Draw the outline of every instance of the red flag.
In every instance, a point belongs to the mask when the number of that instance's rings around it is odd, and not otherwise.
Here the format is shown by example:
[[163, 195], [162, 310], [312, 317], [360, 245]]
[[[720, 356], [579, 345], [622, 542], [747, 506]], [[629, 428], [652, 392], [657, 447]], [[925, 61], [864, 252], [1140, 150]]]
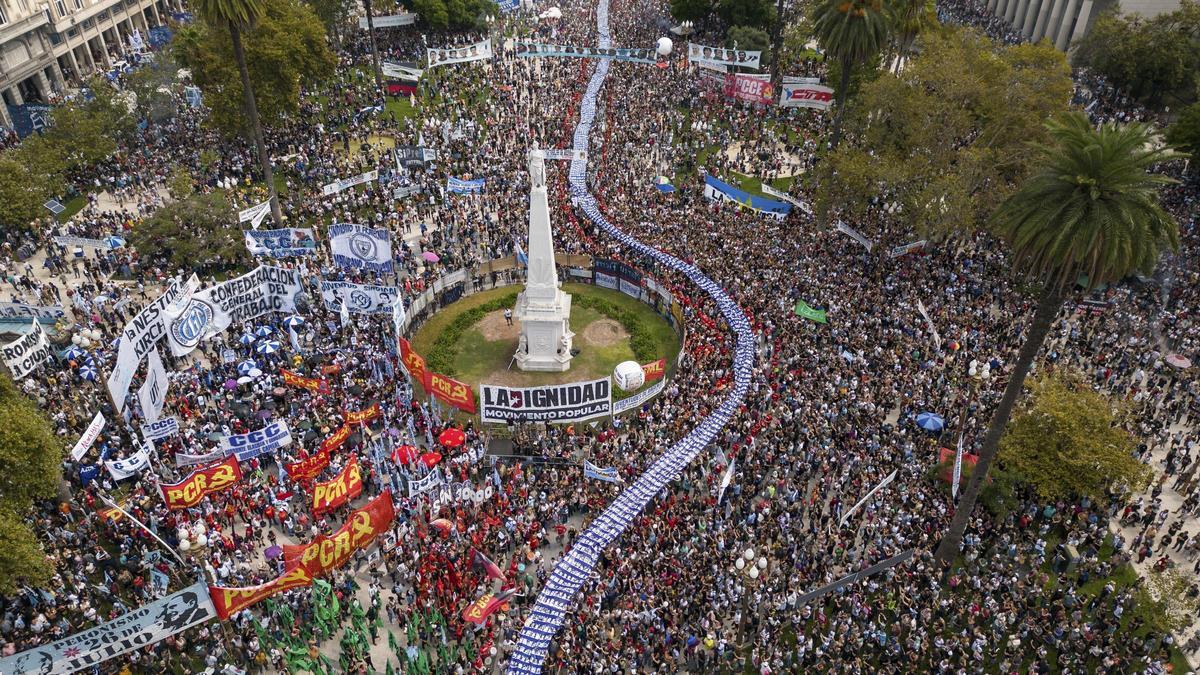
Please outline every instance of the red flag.
[[488, 578], [499, 580], [502, 583], [506, 583], [506, 578], [498, 566], [496, 565], [481, 552], [476, 549], [474, 553], [473, 564], [477, 567], [481, 567], [485, 572]]

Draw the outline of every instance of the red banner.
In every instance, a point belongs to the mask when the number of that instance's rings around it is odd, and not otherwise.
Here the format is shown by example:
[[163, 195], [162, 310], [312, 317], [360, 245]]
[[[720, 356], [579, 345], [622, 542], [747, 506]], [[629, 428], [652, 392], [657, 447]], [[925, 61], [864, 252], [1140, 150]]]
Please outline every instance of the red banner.
[[334, 479], [323, 483], [316, 483], [313, 489], [313, 496], [312, 509], [315, 515], [319, 515], [338, 507], [359, 496], [362, 492], [363, 488], [360, 471], [357, 460], [357, 455], [351, 454], [346, 466]]
[[322, 448], [312, 455], [297, 462], [285, 465], [285, 469], [290, 479], [298, 481], [309, 481], [315, 479], [330, 463], [330, 450]]
[[476, 407], [473, 392], [469, 385], [436, 373], [429, 373], [427, 390], [432, 395], [446, 403], [459, 409], [472, 414], [476, 413]]
[[726, 73], [724, 81], [724, 94], [729, 97], [748, 102], [769, 105], [773, 105], [775, 101], [774, 89], [767, 75], [759, 75], [736, 73]]
[[297, 567], [286, 572], [281, 576], [267, 583], [252, 587], [229, 588], [210, 585], [209, 592], [218, 616], [221, 620], [227, 620], [236, 613], [268, 597], [287, 590], [311, 585], [313, 577], [304, 567]]
[[646, 384], [661, 378], [665, 375], [665, 359], [659, 359], [659, 360], [642, 365]]
[[377, 402], [368, 408], [360, 411], [355, 411], [345, 410], [343, 414], [345, 425], [361, 424], [374, 419], [382, 414], [381, 405]]
[[372, 540], [390, 526], [395, 515], [390, 491], [385, 491], [370, 502], [354, 512], [344, 525], [331, 536], [319, 535], [311, 543], [303, 545], [283, 545], [283, 556], [286, 570], [303, 569], [315, 578], [346, 563], [354, 552], [369, 545]]
[[349, 437], [354, 430], [349, 423], [343, 423], [334, 433], [323, 441], [319, 447], [319, 451], [327, 452], [331, 452], [338, 449]]
[[236, 483], [243, 476], [236, 455], [231, 455], [218, 464], [192, 472], [187, 478], [177, 484], [164, 484], [160, 486], [164, 500], [168, 508], [173, 510], [192, 507], [201, 501], [206, 495], [222, 491]]
[[286, 369], [281, 368], [280, 372], [282, 376], [284, 384], [287, 385], [307, 389], [315, 393], [327, 394], [331, 392], [327, 382], [322, 379], [304, 377]]
[[499, 609], [513, 597], [515, 589], [510, 589], [499, 594], [487, 593], [472, 603], [464, 610], [463, 615], [464, 620], [481, 626], [490, 615]]
[[404, 338], [399, 338], [400, 346], [401, 360], [402, 364], [413, 380], [420, 383], [423, 387], [427, 386], [428, 380], [425, 360], [413, 350], [408, 340]]

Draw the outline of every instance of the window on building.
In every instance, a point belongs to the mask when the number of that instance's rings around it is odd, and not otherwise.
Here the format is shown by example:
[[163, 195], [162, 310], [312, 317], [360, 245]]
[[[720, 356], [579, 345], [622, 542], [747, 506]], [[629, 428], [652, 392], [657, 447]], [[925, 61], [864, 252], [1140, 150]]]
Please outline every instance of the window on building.
[[4, 5], [0, 2], [0, 25], [4, 25], [8, 23], [8, 19]]
[[67, 16], [67, 12], [66, 7], [64, 0], [55, 0], [56, 10], [59, 17], [63, 17]]
[[84, 5], [83, 0], [74, 0], [74, 5], [76, 10], [80, 10], [84, 8]]

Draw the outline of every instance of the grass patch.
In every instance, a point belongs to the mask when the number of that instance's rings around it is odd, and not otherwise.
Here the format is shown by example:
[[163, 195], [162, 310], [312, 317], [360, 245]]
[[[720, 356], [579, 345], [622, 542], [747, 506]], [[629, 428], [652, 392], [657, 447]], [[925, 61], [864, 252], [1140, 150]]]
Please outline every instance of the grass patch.
[[390, 119], [393, 113], [398, 123], [408, 118], [418, 116], [418, 111], [416, 107], [412, 105], [408, 96], [393, 97], [389, 96], [385, 103], [384, 115]]
[[74, 197], [64, 203], [65, 210], [57, 216], [60, 222], [65, 222], [78, 213], [87, 205], [87, 197], [86, 193]]

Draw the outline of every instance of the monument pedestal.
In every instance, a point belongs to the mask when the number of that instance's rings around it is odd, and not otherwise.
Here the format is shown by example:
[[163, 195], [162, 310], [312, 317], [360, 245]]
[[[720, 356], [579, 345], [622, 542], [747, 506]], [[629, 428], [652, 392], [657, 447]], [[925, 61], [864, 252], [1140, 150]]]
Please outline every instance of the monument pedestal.
[[569, 327], [571, 295], [558, 291], [558, 302], [552, 305], [531, 302], [524, 292], [519, 295], [513, 316], [521, 323], [522, 333], [515, 357], [518, 366], [522, 371], [563, 372], [570, 368], [574, 334]]

